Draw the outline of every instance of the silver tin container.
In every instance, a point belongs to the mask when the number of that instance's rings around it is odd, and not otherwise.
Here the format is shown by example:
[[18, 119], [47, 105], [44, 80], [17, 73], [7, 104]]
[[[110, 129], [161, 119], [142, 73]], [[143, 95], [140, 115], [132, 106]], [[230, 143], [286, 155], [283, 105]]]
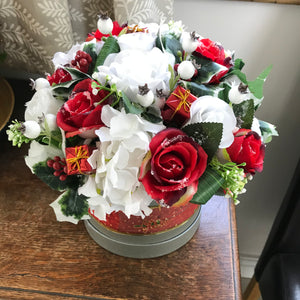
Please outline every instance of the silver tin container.
[[114, 231], [106, 227], [93, 218], [84, 221], [87, 230], [89, 234], [94, 240], [95, 242], [103, 248], [115, 254], [127, 257], [144, 259], [145, 258], [152, 258], [162, 256], [170, 253], [178, 249], [187, 243], [193, 236], [199, 227], [200, 219], [200, 206], [190, 218], [178, 226], [160, 233], [146, 234], [127, 234]]

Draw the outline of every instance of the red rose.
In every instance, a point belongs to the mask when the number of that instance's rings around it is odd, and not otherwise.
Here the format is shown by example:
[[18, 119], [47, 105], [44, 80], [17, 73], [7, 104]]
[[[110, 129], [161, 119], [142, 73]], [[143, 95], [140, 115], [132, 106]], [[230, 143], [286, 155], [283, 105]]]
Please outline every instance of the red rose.
[[93, 95], [92, 90], [91, 83], [94, 82], [90, 79], [86, 79], [76, 84], [69, 99], [60, 109], [57, 114], [57, 125], [65, 131], [67, 132], [66, 136], [68, 137], [83, 133], [84, 132], [97, 129], [104, 125], [101, 119], [101, 113], [103, 105], [107, 104], [109, 100], [105, 100], [102, 104], [96, 104], [99, 102], [110, 92], [107, 91], [99, 90], [97, 95]]
[[72, 80], [72, 78], [70, 74], [65, 70], [61, 68], [58, 68], [51, 76], [49, 75], [48, 74], [47, 79], [52, 87], [53, 83], [58, 84]]
[[[103, 34], [97, 29], [95, 33], [94, 31], [91, 35], [90, 33], [88, 37], [86, 40], [87, 41], [89, 41], [95, 38], [100, 41], [101, 41], [102, 37], [107, 37], [110, 35], [108, 34]], [[121, 31], [122, 31], [124, 27], [119, 25], [120, 24], [116, 21], [113, 22], [113, 26], [112, 35], [114, 36], [118, 36]]]
[[220, 45], [214, 42], [209, 39], [201, 39], [200, 41], [199, 39], [199, 44], [194, 53], [195, 55], [199, 54], [227, 68], [227, 70], [223, 70], [214, 76], [213, 77], [210, 81], [210, 83], [219, 83], [219, 81], [228, 71], [231, 66], [232, 68], [232, 62], [231, 57], [226, 57], [224, 48]]
[[248, 129], [240, 129], [235, 135], [234, 141], [230, 147], [226, 149], [229, 156], [232, 161], [238, 164], [245, 162], [247, 164], [243, 167], [245, 171], [247, 173], [255, 174], [256, 171], [260, 173], [263, 169], [263, 163], [265, 151], [265, 146], [262, 142], [260, 136], [255, 132]]
[[179, 129], [169, 128], [160, 132], [152, 138], [149, 146], [150, 150], [143, 162], [141, 168], [141, 174], [139, 179], [143, 184], [147, 193], [155, 200], [159, 203], [165, 204], [169, 206], [178, 206], [183, 205], [190, 201], [197, 190], [198, 180], [205, 170], [207, 163], [207, 155], [201, 146]]

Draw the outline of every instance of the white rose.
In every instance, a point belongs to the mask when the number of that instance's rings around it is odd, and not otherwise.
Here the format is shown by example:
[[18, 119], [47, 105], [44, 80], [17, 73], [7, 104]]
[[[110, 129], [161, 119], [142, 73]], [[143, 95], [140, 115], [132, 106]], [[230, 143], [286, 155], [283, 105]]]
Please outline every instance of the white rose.
[[229, 147], [232, 143], [234, 139], [233, 131], [235, 130], [236, 124], [236, 119], [233, 111], [231, 107], [227, 103], [220, 99], [212, 96], [204, 96], [199, 98], [192, 103], [190, 111], [190, 119], [188, 124], [197, 123], [215, 122], [223, 124], [223, 131], [222, 138], [220, 143], [219, 148], [225, 148]]
[[33, 95], [32, 99], [25, 104], [26, 108], [25, 113], [25, 121], [32, 120], [38, 122], [40, 117], [47, 114], [52, 114], [56, 115], [58, 113], [57, 112], [64, 103], [62, 100], [59, 100], [53, 97], [52, 92], [50, 87], [46, 88], [48, 87], [37, 90], [36, 93]]

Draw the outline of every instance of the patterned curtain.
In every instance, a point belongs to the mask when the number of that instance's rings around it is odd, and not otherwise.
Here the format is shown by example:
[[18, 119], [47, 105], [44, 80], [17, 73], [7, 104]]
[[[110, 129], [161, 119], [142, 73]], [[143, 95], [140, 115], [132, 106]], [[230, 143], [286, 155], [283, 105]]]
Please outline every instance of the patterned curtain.
[[42, 75], [46, 72], [50, 73], [54, 70], [51, 60], [55, 52], [59, 51], [64, 52], [71, 48], [71, 46], [77, 42], [83, 42], [89, 32], [95, 31], [97, 22], [97, 16], [100, 11], [107, 11], [112, 19], [120, 22], [118, 23], [135, 23], [140, 21], [147, 22], [158, 22], [172, 19], [173, 15], [173, 0], [64, 0], [0, 0], [0, 55], [3, 51], [6, 55], [5, 61], [0, 63], [0, 68], [8, 68]]

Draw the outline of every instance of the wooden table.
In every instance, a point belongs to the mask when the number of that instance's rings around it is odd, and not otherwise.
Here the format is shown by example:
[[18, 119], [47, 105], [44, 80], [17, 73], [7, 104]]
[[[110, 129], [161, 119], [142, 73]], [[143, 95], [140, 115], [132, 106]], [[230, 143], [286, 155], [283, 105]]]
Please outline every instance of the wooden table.
[[180, 249], [164, 257], [142, 260], [125, 258], [110, 253], [100, 247], [89, 237], [82, 222], [77, 225], [56, 222], [54, 213], [49, 205], [58, 195], [31, 173], [24, 163], [23, 157], [27, 152], [27, 145], [21, 149], [11, 146], [2, 135], [0, 142], [0, 231], [0, 299], [155, 299], [205, 299], [220, 300], [241, 299], [240, 276], [234, 206], [231, 201], [221, 197], [215, 198], [202, 207], [200, 227], [191, 241]]

